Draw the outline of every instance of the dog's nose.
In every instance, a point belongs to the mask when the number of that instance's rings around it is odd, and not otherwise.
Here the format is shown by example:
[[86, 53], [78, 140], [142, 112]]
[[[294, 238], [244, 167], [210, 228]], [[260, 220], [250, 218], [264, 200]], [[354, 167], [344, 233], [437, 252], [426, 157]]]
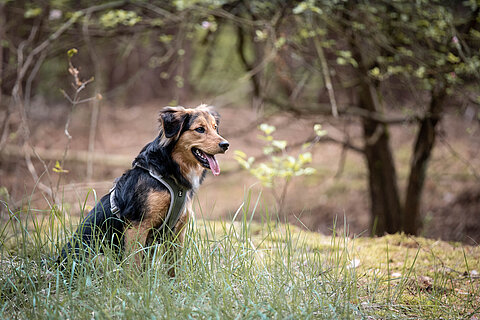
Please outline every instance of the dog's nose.
[[227, 151], [228, 147], [229, 147], [229, 143], [227, 141], [223, 141], [219, 143], [219, 147], [222, 149], [224, 150], [222, 151]]

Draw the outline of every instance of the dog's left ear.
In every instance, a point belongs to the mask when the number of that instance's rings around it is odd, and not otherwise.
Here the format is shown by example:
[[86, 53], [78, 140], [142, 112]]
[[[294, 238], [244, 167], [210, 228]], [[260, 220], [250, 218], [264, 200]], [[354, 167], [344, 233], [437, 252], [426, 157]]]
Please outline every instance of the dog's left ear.
[[206, 108], [208, 111], [214, 118], [218, 127], [219, 124], [220, 122], [220, 115], [216, 110], [214, 106], [206, 106]]
[[188, 115], [184, 108], [180, 106], [176, 107], [167, 106], [160, 111], [160, 121], [163, 127], [163, 131], [166, 138], [173, 138], [177, 139], [183, 128], [185, 124]]

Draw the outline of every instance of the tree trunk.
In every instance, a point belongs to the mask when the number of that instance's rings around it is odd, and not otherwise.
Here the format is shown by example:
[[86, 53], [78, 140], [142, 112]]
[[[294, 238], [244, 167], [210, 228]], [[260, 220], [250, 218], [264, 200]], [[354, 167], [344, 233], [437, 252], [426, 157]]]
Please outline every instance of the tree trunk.
[[[370, 225], [371, 233], [375, 235], [382, 235], [386, 233], [394, 233], [400, 231], [402, 226], [402, 213], [398, 189], [395, 165], [389, 142], [388, 126], [372, 119], [363, 118], [362, 122], [363, 128], [365, 145], [364, 149], [368, 169], [371, 212], [371, 218]], [[359, 107], [366, 110], [376, 112], [380, 112], [381, 109], [377, 94], [377, 89], [366, 79], [362, 79], [359, 95]]]
[[403, 228], [406, 233], [416, 235], [421, 226], [421, 219], [420, 208], [422, 192], [428, 164], [435, 141], [436, 135], [436, 126], [441, 118], [442, 103], [445, 96], [445, 88], [443, 87], [438, 90], [433, 90], [431, 98], [428, 113], [419, 125], [420, 128], [415, 143], [410, 166], [410, 171], [407, 188], [404, 211], [405, 218]]
[[[364, 152], [368, 170], [370, 205], [370, 230], [372, 235], [377, 235], [381, 236], [387, 233], [395, 233], [401, 231], [402, 225], [402, 210], [397, 182], [396, 169], [392, 152], [390, 146], [390, 138], [387, 124], [368, 117], [363, 117], [362, 120], [364, 144]], [[379, 92], [375, 80], [371, 79], [368, 71], [374, 67], [375, 61], [366, 61], [362, 52], [363, 39], [357, 39], [355, 34], [351, 33], [349, 39], [350, 46], [353, 58], [357, 61], [358, 65], [357, 72], [359, 83], [357, 90], [357, 95], [359, 99], [359, 108], [363, 109], [369, 112], [382, 113], [383, 108], [379, 100]]]
[[[255, 58], [253, 62], [249, 62], [245, 50], [246, 43], [245, 43], [248, 38], [247, 33], [248, 32], [245, 28], [241, 26], [237, 26], [237, 51], [244, 67], [247, 72], [252, 72], [258, 64], [261, 59], [257, 59], [258, 56], [259, 58], [262, 54], [257, 46], [254, 45], [254, 56]], [[262, 103], [262, 99], [261, 95], [262, 93], [260, 73], [257, 72], [251, 75], [250, 79], [252, 86], [253, 94], [252, 101], [253, 109], [258, 110]]]
[[[3, 76], [4, 54], [4, 49], [2, 43], [5, 39], [5, 27], [6, 23], [5, 18], [5, 4], [0, 3], [0, 111], [3, 107], [3, 88], [4, 84], [3, 81], [4, 77]], [[10, 116], [10, 108], [6, 107], [5, 116], [2, 121], [0, 129], [0, 153], [3, 148], [7, 138], [8, 132], [8, 124]]]

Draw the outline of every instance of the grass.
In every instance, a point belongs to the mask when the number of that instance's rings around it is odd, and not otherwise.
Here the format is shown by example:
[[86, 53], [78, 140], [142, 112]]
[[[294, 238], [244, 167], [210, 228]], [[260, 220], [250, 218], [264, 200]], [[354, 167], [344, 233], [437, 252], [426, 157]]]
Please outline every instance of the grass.
[[258, 201], [248, 194], [243, 204], [229, 221], [212, 221], [198, 220], [190, 225], [176, 277], [172, 279], [167, 276], [160, 256], [142, 271], [136, 269], [131, 256], [117, 263], [111, 254], [93, 256], [80, 264], [72, 263], [63, 272], [52, 265], [59, 251], [59, 246], [73, 228], [62, 208], [54, 207], [48, 211], [38, 211], [27, 207], [18, 211], [7, 210], [10, 217], [0, 227], [0, 318], [39, 319], [84, 319], [88, 318], [111, 319], [200, 319], [288, 319], [473, 319], [480, 317], [480, 280], [476, 271], [480, 269], [480, 248], [399, 235], [392, 235], [380, 238], [352, 238], [334, 231], [328, 236], [302, 230], [290, 225], [280, 223], [267, 212], [256, 212]]

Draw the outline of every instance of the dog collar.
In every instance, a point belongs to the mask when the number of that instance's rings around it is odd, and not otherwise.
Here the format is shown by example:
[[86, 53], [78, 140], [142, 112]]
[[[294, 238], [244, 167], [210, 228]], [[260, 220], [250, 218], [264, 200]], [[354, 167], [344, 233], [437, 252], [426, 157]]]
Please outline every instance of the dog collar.
[[[135, 163], [133, 168], [137, 167], [147, 171], [150, 175], [152, 177], [163, 184], [168, 190], [170, 194], [170, 203], [169, 207], [168, 212], [161, 226], [157, 230], [159, 231], [164, 229], [168, 226], [168, 230], [173, 231], [180, 217], [185, 210], [185, 206], [187, 195], [187, 189], [182, 187], [177, 184], [175, 180], [169, 177], [159, 175], [155, 170], [147, 168]], [[110, 200], [111, 210], [114, 215], [120, 218], [120, 211], [116, 204], [115, 195], [116, 181], [114, 185], [110, 191]]]

